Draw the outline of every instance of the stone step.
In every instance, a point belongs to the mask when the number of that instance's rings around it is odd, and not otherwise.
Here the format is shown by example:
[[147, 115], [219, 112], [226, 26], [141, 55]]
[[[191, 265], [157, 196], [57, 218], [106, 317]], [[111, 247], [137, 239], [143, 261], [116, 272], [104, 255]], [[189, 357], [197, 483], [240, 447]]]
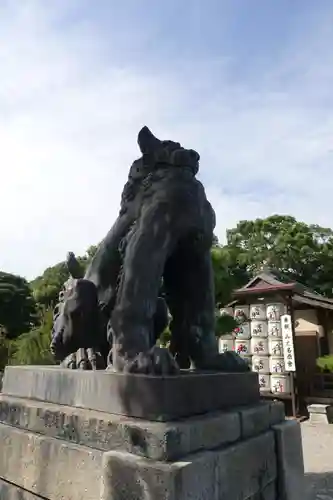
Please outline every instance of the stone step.
[[16, 495], [17, 500], [38, 500], [38, 496], [48, 500], [186, 500], [211, 500], [218, 498], [253, 500], [260, 498], [267, 500], [276, 500], [277, 464], [274, 434], [272, 430], [255, 437], [212, 451], [205, 451], [187, 456], [185, 460], [168, 463], [139, 457], [129, 453], [118, 451], [102, 452], [49, 437], [42, 436], [0, 423], [0, 499], [6, 498], [5, 494]]
[[[7, 425], [0, 424], [0, 441], [1, 445], [0, 460], [0, 479], [13, 484], [17, 487], [50, 500], [95, 500], [100, 497], [101, 485], [101, 477], [103, 453], [97, 450], [69, 443], [61, 440], [39, 435]], [[6, 485], [1, 486], [5, 489]]]
[[0, 499], [3, 500], [46, 500], [40, 496], [23, 489], [13, 484], [6, 481], [0, 479]]
[[103, 451], [118, 450], [131, 453], [155, 460], [169, 461], [179, 459], [189, 454], [202, 450], [210, 450], [265, 432], [273, 425], [282, 422], [284, 418], [284, 408], [282, 403], [270, 402], [264, 402], [245, 408], [236, 408], [232, 411], [218, 412], [199, 417], [195, 417], [172, 422], [153, 422], [101, 412], [8, 396], [0, 393], [0, 422], [47, 436], [94, 448]]

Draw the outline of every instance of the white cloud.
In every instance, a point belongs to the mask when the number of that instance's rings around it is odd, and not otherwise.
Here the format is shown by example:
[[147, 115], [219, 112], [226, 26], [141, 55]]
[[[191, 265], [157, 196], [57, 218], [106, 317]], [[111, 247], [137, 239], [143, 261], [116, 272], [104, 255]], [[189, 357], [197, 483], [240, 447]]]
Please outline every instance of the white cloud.
[[[327, 65], [333, 36], [330, 30], [323, 30], [321, 37], [317, 36], [314, 58], [312, 31], [297, 43], [303, 57], [294, 58], [295, 46], [287, 49], [282, 59], [259, 74], [256, 82], [242, 82], [242, 76], [231, 82], [228, 73], [228, 54], [219, 61], [187, 61], [181, 73], [179, 64], [171, 65], [164, 61], [158, 73], [149, 72], [149, 68], [116, 63], [112, 52], [105, 58], [105, 40], [88, 18], [66, 30], [59, 27], [58, 16], [67, 9], [64, 1], [46, 7], [46, 2], [29, 0], [24, 3], [5, 1], [0, 8], [0, 186], [3, 215], [0, 221], [0, 269], [32, 277], [63, 258], [69, 249], [80, 253], [103, 237], [117, 215], [121, 190], [130, 164], [137, 154], [136, 133], [145, 122], [159, 135], [181, 141], [202, 153], [201, 174], [217, 213], [219, 237], [240, 219], [264, 216], [274, 213], [290, 213], [304, 220], [333, 226], [332, 203], [330, 193], [333, 177], [331, 169], [333, 120], [328, 90], [333, 84], [333, 67]], [[290, 61], [294, 61], [293, 76], [286, 78], [290, 73]]]

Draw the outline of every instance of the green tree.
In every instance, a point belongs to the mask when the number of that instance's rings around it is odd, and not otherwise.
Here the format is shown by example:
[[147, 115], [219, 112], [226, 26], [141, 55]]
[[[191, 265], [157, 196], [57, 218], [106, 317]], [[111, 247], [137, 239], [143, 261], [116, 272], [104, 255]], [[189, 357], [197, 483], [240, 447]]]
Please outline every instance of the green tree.
[[86, 258], [87, 262], [89, 262], [95, 254], [97, 250], [98, 246], [99, 245], [92, 245], [87, 249], [86, 254]]
[[36, 322], [37, 318], [36, 308], [36, 304], [33, 298], [28, 282], [22, 277], [4, 272], [0, 272], [0, 324], [5, 329], [7, 338], [13, 339], [25, 331], [29, 330]]
[[5, 367], [8, 363], [8, 358], [9, 360], [12, 350], [12, 341], [10, 341], [7, 337], [7, 332], [5, 328], [1, 324], [0, 326], [0, 372], [3, 372]]
[[217, 337], [220, 337], [224, 335], [232, 333], [233, 331], [238, 325], [237, 321], [232, 317], [234, 316], [226, 315], [219, 315], [217, 314], [216, 318], [215, 333]]
[[239, 250], [230, 246], [214, 246], [211, 251], [214, 274], [216, 302], [219, 308], [232, 300], [232, 291], [246, 284], [250, 278], [250, 274], [248, 273], [246, 264], [240, 264], [238, 258]]
[[66, 280], [68, 279], [69, 275], [65, 262], [62, 262], [48, 268], [44, 271], [43, 275], [38, 277], [30, 283], [31, 289], [32, 287], [34, 297], [37, 303], [46, 307], [52, 307], [57, 303], [59, 294]]
[[[69, 277], [67, 266], [65, 261], [64, 261], [46, 269], [42, 275], [33, 280], [30, 284], [31, 288], [32, 288], [34, 297], [37, 303], [47, 308], [54, 307], [58, 300], [59, 294], [65, 282]], [[78, 257], [79, 262], [85, 269], [86, 267], [97, 250], [97, 246], [90, 246], [84, 256]]]
[[274, 215], [264, 219], [257, 219], [253, 221], [240, 221], [236, 227], [227, 231], [227, 247], [229, 251], [237, 255], [237, 261], [240, 266], [245, 266], [250, 275], [255, 275], [264, 265], [276, 270], [290, 279], [298, 281], [323, 294], [332, 295], [333, 281], [333, 233], [331, 229], [321, 227], [317, 225], [310, 225], [297, 221], [293, 216]]
[[35, 365], [47, 365], [54, 364], [54, 359], [50, 351], [51, 333], [53, 321], [53, 315], [51, 310], [44, 310], [40, 316], [40, 324], [28, 332], [19, 336], [13, 343], [11, 351], [10, 364]]

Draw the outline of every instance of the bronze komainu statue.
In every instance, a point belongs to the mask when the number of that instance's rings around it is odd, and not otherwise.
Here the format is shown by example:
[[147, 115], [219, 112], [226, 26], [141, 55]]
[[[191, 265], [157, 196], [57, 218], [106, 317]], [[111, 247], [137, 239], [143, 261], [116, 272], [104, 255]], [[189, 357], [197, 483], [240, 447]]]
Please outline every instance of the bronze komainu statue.
[[[57, 359], [62, 360], [80, 349], [91, 354], [109, 351], [109, 367], [116, 371], [151, 374], [175, 374], [190, 361], [193, 368], [204, 370], [248, 371], [248, 364], [233, 352], [219, 354], [215, 330], [215, 309], [213, 275], [210, 252], [215, 224], [215, 214], [207, 199], [203, 185], [195, 178], [199, 168], [199, 155], [196, 151], [184, 149], [179, 143], [158, 140], [145, 126], [139, 133], [138, 142], [142, 155], [131, 167], [128, 180], [123, 191], [119, 216], [97, 251], [83, 277], [78, 276], [55, 317], [53, 333], [52, 349]], [[166, 310], [164, 300], [158, 296], [163, 282], [165, 301], [172, 316], [170, 349], [159, 348], [155, 345], [157, 338], [166, 325]], [[73, 257], [68, 267], [76, 268]]]

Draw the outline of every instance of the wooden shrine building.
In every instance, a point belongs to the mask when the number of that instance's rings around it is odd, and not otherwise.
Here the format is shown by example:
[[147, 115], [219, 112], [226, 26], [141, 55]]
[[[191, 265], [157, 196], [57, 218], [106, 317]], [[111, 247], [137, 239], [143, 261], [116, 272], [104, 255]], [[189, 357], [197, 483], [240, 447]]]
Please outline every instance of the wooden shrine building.
[[[292, 378], [292, 385], [290, 389], [280, 393], [274, 390], [263, 392], [263, 396], [286, 399], [290, 398], [299, 408], [310, 402], [325, 402], [333, 403], [333, 374], [321, 373], [316, 364], [316, 358], [333, 353], [333, 299], [329, 299], [311, 290], [298, 282], [291, 281], [282, 274], [269, 270], [260, 273], [243, 287], [234, 291], [233, 295], [235, 300], [227, 306], [226, 310], [232, 308], [233, 313], [243, 309], [249, 311], [250, 335], [249, 346], [251, 346], [254, 325], [253, 307], [261, 308], [260, 303], [268, 310], [276, 305], [281, 308], [281, 316], [290, 314], [292, 329], [295, 369], [294, 374], [289, 374]], [[268, 336], [268, 347], [270, 340], [269, 325], [278, 324], [274, 319], [271, 323], [267, 312], [268, 331], [266, 326], [266, 336]], [[260, 356], [258, 349], [254, 352], [250, 352], [253, 358]], [[270, 373], [270, 379], [277, 378], [277, 374]], [[265, 362], [256, 370], [264, 369]], [[268, 352], [269, 358], [273, 357], [272, 352]]]

